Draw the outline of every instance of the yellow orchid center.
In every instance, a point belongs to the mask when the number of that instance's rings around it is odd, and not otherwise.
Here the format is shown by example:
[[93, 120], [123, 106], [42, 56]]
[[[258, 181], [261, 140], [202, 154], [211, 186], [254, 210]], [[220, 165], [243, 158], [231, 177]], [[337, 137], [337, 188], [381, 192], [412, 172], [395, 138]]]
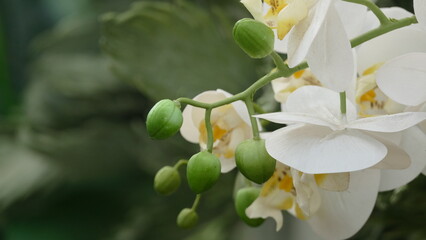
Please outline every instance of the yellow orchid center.
[[356, 100], [359, 107], [359, 117], [369, 117], [378, 115], [395, 113], [401, 110], [401, 105], [393, 101], [381, 92], [376, 83], [375, 73], [384, 63], [377, 63], [366, 69], [358, 79], [357, 83], [357, 87]]
[[302, 70], [298, 71], [288, 78], [282, 78], [276, 79], [272, 81], [272, 86], [275, 93], [274, 98], [279, 102], [284, 103], [289, 95], [300, 87], [308, 85], [315, 85], [320, 86], [320, 83], [311, 72], [312, 71], [308, 70]]
[[375, 98], [376, 96], [376, 94], [373, 88], [372, 90], [371, 90], [367, 92], [363, 95], [361, 96], [360, 101], [363, 102], [367, 101], [373, 103], [377, 102], [376, 101]]
[[301, 71], [297, 71], [297, 72], [293, 74], [294, 78], [298, 79], [302, 77], [305, 72], [305, 70], [299, 70]]
[[[222, 128], [216, 124], [212, 124], [213, 136], [213, 140], [215, 141], [220, 139], [225, 136], [228, 132], [227, 130]], [[202, 121], [199, 126], [200, 136], [200, 142], [207, 142], [207, 133], [206, 126], [204, 121]]]
[[276, 17], [282, 9], [286, 7], [287, 5], [287, 1], [285, 0], [265, 0], [265, 3], [269, 5], [271, 7], [265, 16], [265, 18], [267, 18]]
[[295, 191], [294, 190], [293, 179], [290, 174], [286, 171], [278, 171], [276, 170], [271, 178], [266, 182], [264, 184], [261, 190], [260, 196], [265, 197], [269, 197], [267, 196], [272, 195], [277, 191], [284, 191], [289, 193], [288, 197], [283, 198], [277, 203], [275, 203], [275, 207], [281, 210], [287, 210], [292, 208], [294, 204], [294, 196]]
[[377, 63], [373, 65], [365, 70], [364, 71], [362, 74], [362, 76], [363, 76], [375, 73], [384, 63]]

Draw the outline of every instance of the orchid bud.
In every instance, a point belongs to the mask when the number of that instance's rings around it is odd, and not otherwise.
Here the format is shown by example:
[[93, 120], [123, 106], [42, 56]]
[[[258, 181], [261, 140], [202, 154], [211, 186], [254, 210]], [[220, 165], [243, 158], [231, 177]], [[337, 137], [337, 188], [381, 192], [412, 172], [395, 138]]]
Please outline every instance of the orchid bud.
[[256, 218], [252, 219], [247, 216], [245, 212], [248, 207], [252, 204], [259, 195], [260, 194], [260, 190], [259, 188], [251, 187], [246, 187], [248, 188], [243, 188], [239, 190], [238, 191], [235, 198], [235, 205], [236, 211], [239, 216], [244, 222], [250, 226], [255, 227], [259, 226], [263, 223], [265, 219], [261, 218]]
[[215, 184], [219, 177], [221, 172], [221, 167], [220, 160], [213, 154], [206, 151], [202, 151], [192, 156], [189, 160], [187, 166], [187, 178], [189, 186], [193, 192], [197, 193], [201, 193], [211, 188]]
[[189, 208], [184, 208], [186, 209], [182, 209], [177, 218], [177, 225], [182, 228], [186, 229], [191, 228], [197, 224], [198, 220], [198, 215], [194, 210]]
[[233, 32], [234, 39], [236, 42], [242, 49], [245, 52], [252, 58], [263, 58], [269, 55], [274, 49], [274, 34], [272, 30], [268, 26], [261, 22], [251, 19], [245, 18], [240, 20], [234, 25]]
[[159, 170], [155, 176], [154, 181], [154, 188], [157, 193], [164, 195], [169, 195], [173, 193], [179, 188], [181, 180], [180, 177], [179, 172], [174, 168], [169, 166], [165, 166]]
[[177, 132], [178, 132], [183, 122], [183, 118], [179, 103], [168, 99], [164, 99], [156, 103], [153, 107], [148, 114], [146, 124], [148, 133], [152, 139], [164, 139], [173, 136]]
[[265, 147], [265, 140], [262, 139], [258, 140], [252, 139], [248, 139], [238, 145], [235, 154], [236, 164], [240, 172], [247, 178], [252, 181], [256, 183], [261, 184], [265, 182], [273, 175], [275, 168], [276, 160], [270, 156]]

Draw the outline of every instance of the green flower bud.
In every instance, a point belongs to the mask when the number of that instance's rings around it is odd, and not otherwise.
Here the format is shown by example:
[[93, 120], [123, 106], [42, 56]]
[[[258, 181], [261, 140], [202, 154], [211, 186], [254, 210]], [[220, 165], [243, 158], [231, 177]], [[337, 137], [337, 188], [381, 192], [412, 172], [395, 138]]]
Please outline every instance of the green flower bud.
[[220, 160], [216, 156], [211, 153], [207, 151], [202, 151], [192, 156], [189, 160], [187, 166], [187, 178], [189, 186], [193, 192], [197, 193], [201, 193], [211, 188], [217, 181], [220, 175], [221, 171], [221, 167]]
[[276, 160], [269, 155], [266, 150], [265, 145], [265, 139], [258, 140], [250, 139], [243, 142], [238, 145], [235, 154], [236, 164], [240, 172], [247, 178], [252, 181], [256, 183], [261, 184], [265, 182], [273, 175], [275, 168]]
[[170, 166], [165, 166], [158, 171], [154, 179], [154, 188], [157, 193], [164, 195], [169, 195], [173, 193], [179, 188], [181, 180], [180, 177], [179, 172], [174, 168]]
[[164, 139], [173, 136], [177, 132], [178, 132], [183, 122], [183, 118], [179, 103], [168, 99], [164, 99], [156, 103], [153, 107], [148, 114], [146, 124], [148, 133], [151, 138], [158, 139]]
[[236, 42], [242, 49], [245, 52], [252, 58], [263, 58], [269, 55], [274, 49], [274, 39], [275, 39], [273, 31], [269, 27], [263, 23], [252, 19], [245, 18], [240, 20], [234, 25], [233, 32], [234, 39]]
[[186, 228], [185, 229], [191, 228], [197, 224], [198, 220], [198, 215], [194, 210], [189, 208], [184, 208], [186, 209], [182, 209], [177, 218], [177, 225], [182, 228]]
[[259, 195], [260, 193], [260, 189], [253, 187], [246, 187], [248, 188], [243, 188], [238, 191], [236, 195], [235, 201], [235, 205], [236, 211], [239, 216], [244, 222], [250, 226], [255, 227], [259, 226], [263, 223], [265, 219], [261, 218], [256, 218], [252, 219], [247, 216], [245, 212], [248, 207], [252, 204]]

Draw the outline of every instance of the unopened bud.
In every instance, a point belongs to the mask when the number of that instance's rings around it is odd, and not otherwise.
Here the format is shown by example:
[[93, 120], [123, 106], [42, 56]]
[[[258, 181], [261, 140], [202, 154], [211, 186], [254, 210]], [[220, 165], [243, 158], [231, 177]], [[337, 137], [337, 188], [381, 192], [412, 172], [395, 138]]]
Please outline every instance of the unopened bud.
[[252, 204], [259, 195], [260, 193], [260, 189], [253, 187], [248, 187], [239, 190], [236, 195], [235, 202], [235, 206], [237, 213], [242, 220], [247, 224], [250, 226], [255, 227], [261, 225], [264, 221], [266, 219], [260, 218], [256, 218], [252, 219], [247, 216], [245, 212], [248, 207]]
[[211, 153], [207, 151], [202, 151], [192, 156], [189, 160], [187, 166], [187, 178], [189, 186], [193, 192], [197, 193], [201, 193], [211, 188], [217, 181], [220, 175], [221, 171], [221, 167], [220, 160], [216, 156]]
[[197, 224], [198, 220], [198, 215], [194, 210], [189, 208], [184, 208], [186, 209], [182, 209], [177, 218], [177, 225], [182, 228], [186, 228], [185, 229], [191, 228]]
[[174, 168], [169, 166], [165, 166], [158, 171], [154, 179], [154, 188], [157, 193], [164, 195], [169, 195], [173, 193], [179, 188], [181, 180], [180, 177], [179, 172]]
[[263, 58], [269, 55], [274, 49], [274, 39], [275, 39], [273, 31], [269, 27], [263, 23], [252, 19], [245, 18], [240, 20], [234, 25], [233, 32], [234, 39], [236, 42], [242, 49], [245, 52], [252, 58]]
[[261, 139], [261, 140], [250, 139], [243, 142], [238, 145], [235, 154], [236, 164], [240, 172], [247, 178], [252, 181], [256, 183], [261, 184], [265, 182], [273, 175], [275, 168], [276, 164], [276, 160], [270, 156], [266, 150], [265, 145], [265, 140]]
[[172, 136], [178, 132], [183, 122], [183, 118], [179, 103], [168, 99], [164, 99], [156, 103], [153, 107], [148, 114], [146, 124], [148, 133], [152, 138], [157, 139], [164, 139]]

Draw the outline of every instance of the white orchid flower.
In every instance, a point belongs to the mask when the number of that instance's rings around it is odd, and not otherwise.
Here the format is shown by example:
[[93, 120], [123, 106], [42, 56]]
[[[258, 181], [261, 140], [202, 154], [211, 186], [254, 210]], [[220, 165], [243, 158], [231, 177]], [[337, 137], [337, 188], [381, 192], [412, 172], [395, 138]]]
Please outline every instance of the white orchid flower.
[[[426, 32], [416, 25], [396, 30], [383, 35], [363, 44], [358, 51], [358, 72], [360, 76], [358, 83], [357, 102], [361, 105], [360, 112], [369, 115], [387, 114], [405, 111], [426, 111], [426, 97], [425, 93], [426, 85], [426, 44]], [[397, 171], [391, 170], [382, 170], [382, 179], [381, 190], [389, 190], [403, 185], [414, 179], [426, 165], [426, 123], [422, 123], [415, 127], [402, 132], [402, 136], [394, 142], [403, 147], [410, 156], [412, 163], [410, 167], [406, 169]], [[412, 15], [398, 8], [393, 8], [387, 11], [390, 17], [406, 17]]]
[[[273, 28], [277, 30], [278, 39], [282, 39], [286, 36], [286, 41], [276, 41], [275, 49], [287, 51], [288, 57], [288, 66], [293, 67], [305, 60], [307, 61], [312, 71], [324, 86], [339, 92], [346, 91], [350, 86], [353, 81], [354, 75], [354, 61], [349, 39], [339, 14], [340, 8], [345, 7], [348, 9], [347, 5], [338, 4], [339, 10], [336, 9], [336, 5], [334, 0], [292, 0], [264, 1], [268, 7], [262, 4], [262, 0], [242, 0], [242, 2], [251, 13], [255, 19], [263, 22]], [[358, 10], [358, 7], [352, 7], [352, 11]], [[264, 15], [265, 10], [268, 12]]]
[[266, 149], [271, 156], [282, 163], [305, 173], [314, 174], [348, 172], [357, 171], [375, 166], [381, 168], [392, 168], [399, 169], [408, 167], [410, 161], [407, 154], [395, 144], [373, 134], [399, 132], [413, 126], [426, 119], [426, 113], [420, 112], [409, 112], [358, 119], [355, 106], [347, 99], [346, 114], [341, 114], [339, 100], [339, 94], [331, 90], [315, 86], [305, 86], [295, 91], [288, 98], [286, 104], [287, 112], [273, 113], [258, 115], [256, 117], [283, 124], [293, 124], [275, 131], [266, 140]]
[[276, 222], [276, 227], [277, 231], [283, 226], [283, 219], [282, 210], [287, 210], [299, 219], [307, 222], [315, 232], [316, 234], [325, 239], [345, 239], [355, 234], [364, 224], [370, 215], [374, 206], [376, 200], [380, 178], [380, 172], [377, 170], [369, 170], [347, 173], [325, 174], [315, 174], [315, 175], [303, 173], [282, 164], [278, 163], [276, 171], [272, 177], [263, 185], [260, 196], [246, 209], [246, 215], [252, 218], [263, 218], [272, 217]]
[[[216, 108], [212, 110], [211, 120], [213, 131], [213, 137], [214, 141], [213, 150], [213, 154], [219, 157], [221, 164], [221, 170], [223, 173], [228, 172], [235, 168], [236, 165], [234, 156], [236, 147], [243, 141], [252, 137], [252, 134], [250, 120], [248, 112], [243, 102], [238, 101], [231, 104]], [[180, 131], [182, 136], [189, 142], [200, 144], [201, 149], [206, 149], [207, 143], [207, 133], [205, 123], [205, 110], [188, 105], [183, 112], [183, 124]], [[222, 100], [233, 95], [219, 89], [215, 91], [207, 91], [200, 94], [195, 97], [194, 100], [206, 103], [210, 103]]]

